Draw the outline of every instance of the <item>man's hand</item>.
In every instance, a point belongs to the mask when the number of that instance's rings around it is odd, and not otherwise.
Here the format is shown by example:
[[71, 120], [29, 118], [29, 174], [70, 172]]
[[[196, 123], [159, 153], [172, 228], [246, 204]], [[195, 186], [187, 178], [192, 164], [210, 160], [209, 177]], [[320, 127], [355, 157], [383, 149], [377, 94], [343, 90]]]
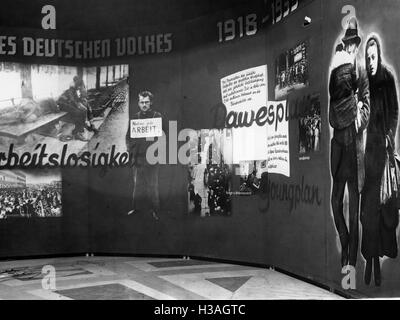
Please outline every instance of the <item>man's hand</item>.
[[360, 100], [357, 105], [357, 110], [356, 125], [356, 129], [357, 133], [358, 131], [361, 126], [361, 109], [363, 106], [363, 104]]
[[394, 148], [394, 142], [390, 134], [387, 134], [385, 138], [386, 148], [391, 147], [393, 150]]
[[80, 102], [77, 103], [78, 109], [80, 109], [82, 111], [87, 111], [87, 109], [85, 105]]

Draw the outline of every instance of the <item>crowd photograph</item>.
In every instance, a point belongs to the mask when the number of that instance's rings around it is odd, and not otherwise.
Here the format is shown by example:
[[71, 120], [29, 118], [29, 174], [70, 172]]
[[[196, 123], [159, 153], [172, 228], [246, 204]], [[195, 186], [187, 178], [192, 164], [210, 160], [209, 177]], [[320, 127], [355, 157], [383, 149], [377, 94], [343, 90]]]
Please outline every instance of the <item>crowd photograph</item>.
[[275, 83], [276, 81], [275, 92], [275, 100], [282, 99], [291, 91], [305, 88], [308, 84], [308, 68], [307, 45], [304, 41], [295, 47], [279, 55], [275, 62], [276, 74]]
[[215, 215], [220, 215], [227, 216], [231, 215], [231, 209], [232, 171], [232, 164], [229, 164], [228, 158], [232, 155], [232, 150], [227, 138], [230, 134], [225, 130], [212, 129], [210, 130], [199, 130], [195, 136], [191, 138], [191, 155], [194, 160], [188, 168], [188, 209], [190, 213], [203, 217]]
[[0, 170], [0, 219], [5, 219], [23, 217], [27, 218], [62, 217], [62, 189], [61, 176], [60, 172], [55, 173], [51, 172], [34, 172], [34, 170]]
[[302, 154], [320, 151], [321, 135], [321, 108], [319, 98], [313, 98], [309, 100], [309, 104], [305, 106], [306, 110], [302, 117], [299, 118], [299, 153]]

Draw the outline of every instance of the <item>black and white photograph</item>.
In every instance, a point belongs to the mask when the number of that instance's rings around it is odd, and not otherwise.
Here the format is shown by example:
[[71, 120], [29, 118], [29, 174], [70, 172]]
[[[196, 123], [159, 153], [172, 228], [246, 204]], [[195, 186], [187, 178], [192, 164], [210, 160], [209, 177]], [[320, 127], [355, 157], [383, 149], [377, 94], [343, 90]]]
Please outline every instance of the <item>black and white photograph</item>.
[[259, 161], [246, 161], [240, 162], [240, 185], [238, 195], [252, 195], [256, 194], [260, 192], [261, 184], [261, 179], [262, 173], [267, 172], [267, 160]]
[[[142, 90], [137, 97], [137, 108], [138, 112], [134, 113], [130, 118], [128, 126], [125, 136], [126, 147], [129, 154], [133, 155], [133, 186], [131, 204], [128, 216], [137, 216], [138, 212], [144, 209], [143, 203], [147, 203], [152, 216], [157, 222], [160, 218], [159, 215], [161, 210], [160, 201], [159, 175], [160, 165], [155, 156], [148, 151], [152, 146], [157, 144], [165, 135], [165, 131], [163, 134], [163, 127], [165, 130], [165, 118], [163, 124], [163, 115], [157, 110], [158, 106], [154, 105], [154, 94], [148, 90]], [[157, 151], [158, 156], [163, 156], [159, 153], [164, 153], [165, 157], [165, 150], [162, 149]], [[156, 126], [157, 130], [153, 130]], [[155, 125], [153, 121], [156, 121]]]
[[275, 80], [275, 99], [279, 100], [287, 96], [292, 91], [301, 89], [307, 86], [309, 82], [309, 74], [308, 47], [307, 42], [301, 42], [301, 43], [279, 55], [275, 62], [276, 77]]
[[[46, 152], [61, 154], [63, 144], [68, 144], [68, 153], [78, 153], [88, 148], [88, 141], [99, 133], [103, 124], [111, 113], [127, 104], [128, 88], [127, 80], [129, 71], [127, 65], [117, 65], [93, 67], [77, 67], [50, 65], [37, 65], [2, 62], [0, 66], [0, 85], [2, 89], [0, 93], [0, 145], [6, 147], [13, 143], [13, 151], [20, 155], [26, 152], [33, 152], [38, 144], [46, 145]], [[103, 142], [111, 145], [113, 140]]]
[[36, 170], [0, 170], [0, 219], [27, 218], [37, 218], [62, 217], [62, 179], [60, 170]]
[[188, 168], [188, 208], [189, 214], [193, 214], [204, 217], [219, 215], [228, 216], [232, 215], [231, 206], [231, 198], [233, 173], [233, 167], [232, 162], [228, 160], [232, 158], [232, 145], [230, 142], [232, 137], [232, 133], [230, 129], [210, 129], [208, 130], [199, 130], [191, 138], [190, 143], [191, 149], [190, 155], [192, 161]]
[[300, 155], [308, 154], [320, 151], [321, 147], [321, 122], [321, 108], [319, 95], [314, 95], [308, 99], [304, 99], [305, 103], [306, 104], [302, 104], [302, 110], [301, 115], [302, 115], [299, 119], [299, 151], [298, 149]]
[[[329, 82], [330, 103], [329, 108], [329, 121], [333, 131], [331, 143], [331, 171], [333, 183], [331, 197], [332, 209], [335, 225], [340, 242], [341, 264], [355, 266], [360, 252], [364, 263], [364, 282], [367, 286], [372, 284], [376, 287], [383, 285], [382, 264], [389, 258], [396, 259], [398, 251], [398, 231], [399, 217], [398, 192], [400, 184], [399, 159], [396, 149], [396, 133], [398, 126], [398, 90], [396, 82], [396, 74], [392, 67], [387, 64], [385, 55], [386, 51], [380, 36], [374, 32], [367, 34], [363, 32], [364, 27], [355, 16], [349, 18], [340, 43], [336, 45], [332, 61]], [[346, 185], [348, 198], [344, 199]], [[360, 225], [362, 229], [361, 235], [359, 231]], [[361, 248], [357, 247], [361, 241]]]

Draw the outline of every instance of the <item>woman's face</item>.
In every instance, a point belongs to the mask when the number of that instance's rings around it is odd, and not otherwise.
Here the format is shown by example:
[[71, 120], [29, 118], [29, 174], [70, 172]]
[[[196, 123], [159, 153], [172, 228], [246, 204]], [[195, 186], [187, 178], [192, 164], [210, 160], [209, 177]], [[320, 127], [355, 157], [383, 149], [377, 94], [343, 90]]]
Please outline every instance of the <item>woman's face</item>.
[[378, 50], [376, 45], [371, 45], [367, 50], [367, 69], [369, 74], [373, 76], [375, 76], [377, 71], [378, 65]]

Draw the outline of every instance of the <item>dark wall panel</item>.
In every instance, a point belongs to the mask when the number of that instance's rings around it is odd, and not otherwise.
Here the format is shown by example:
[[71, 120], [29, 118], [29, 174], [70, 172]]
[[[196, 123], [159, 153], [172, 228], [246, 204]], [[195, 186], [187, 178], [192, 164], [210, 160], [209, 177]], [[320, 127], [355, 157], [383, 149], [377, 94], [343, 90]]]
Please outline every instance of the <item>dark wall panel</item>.
[[62, 169], [62, 209], [63, 217], [39, 218], [11, 218], [0, 221], [0, 232], [4, 240], [0, 246], [0, 257], [5, 258], [21, 256], [48, 255], [56, 255], [82, 253], [87, 252], [89, 245], [89, 236], [88, 229], [89, 225], [88, 216], [88, 174], [87, 170], [75, 169]]
[[[300, 105], [301, 101], [309, 96], [319, 96], [319, 100], [323, 102], [324, 90], [321, 86], [321, 68], [322, 62], [321, 5], [319, 1], [314, 1], [290, 15], [267, 31], [266, 39], [267, 55], [268, 64], [271, 65], [269, 76], [269, 98], [273, 100], [275, 96], [275, 62], [279, 55], [303, 42], [306, 43], [307, 50], [308, 72], [309, 84], [304, 88], [291, 91], [286, 98], [289, 104], [289, 110], [292, 116], [289, 122], [291, 174], [290, 179], [280, 175], [271, 175], [271, 182], [277, 185], [294, 187], [303, 190], [298, 204], [280, 200], [270, 200], [270, 206], [267, 213], [266, 248], [265, 259], [273, 264], [291, 272], [315, 279], [321, 279], [325, 278], [326, 256], [326, 251], [324, 247], [325, 235], [326, 208], [328, 204], [326, 196], [326, 182], [329, 178], [325, 152], [327, 148], [325, 110], [322, 103], [321, 108], [322, 132], [319, 151], [303, 154], [299, 153], [299, 119], [300, 113], [295, 111], [297, 107], [301, 111]], [[315, 198], [308, 202], [303, 200], [310, 198], [305, 194], [308, 188], [315, 191]], [[311, 17], [312, 21], [311, 25], [304, 27], [303, 25], [305, 16]], [[273, 197], [272, 187], [268, 194], [269, 198]], [[310, 108], [309, 102], [304, 105], [304, 110]]]

